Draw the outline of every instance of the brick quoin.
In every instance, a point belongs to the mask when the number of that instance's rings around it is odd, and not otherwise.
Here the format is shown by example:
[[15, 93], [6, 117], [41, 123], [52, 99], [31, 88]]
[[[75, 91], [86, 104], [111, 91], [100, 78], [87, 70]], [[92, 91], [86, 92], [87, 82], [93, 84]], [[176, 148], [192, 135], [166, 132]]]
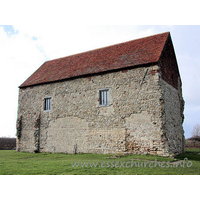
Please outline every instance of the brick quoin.
[[122, 73], [127, 73], [127, 70], [122, 70]]
[[158, 68], [157, 70], [151, 70], [149, 73], [152, 75], [154, 75], [159, 72]]

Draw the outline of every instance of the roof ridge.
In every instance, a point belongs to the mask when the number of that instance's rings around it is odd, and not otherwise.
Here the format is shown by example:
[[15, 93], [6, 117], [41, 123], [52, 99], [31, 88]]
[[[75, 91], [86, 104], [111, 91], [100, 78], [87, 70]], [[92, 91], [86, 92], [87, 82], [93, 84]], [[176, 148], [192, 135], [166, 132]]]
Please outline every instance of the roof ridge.
[[95, 49], [80, 53], [68, 56], [47, 61], [28, 78], [23, 84], [19, 86], [20, 88], [29, 86], [33, 85], [37, 85], [47, 83], [83, 76], [91, 74], [96, 74], [108, 71], [118, 70], [129, 67], [135, 67], [154, 63], [158, 62], [166, 43], [167, 39], [171, 34], [168, 32], [162, 33], [133, 40]]
[[78, 55], [86, 53], [93, 52], [103, 49], [106, 49], [107, 48], [116, 46], [121, 45], [128, 43], [130, 43], [134, 41], [142, 40], [148, 38], [155, 37], [161, 35], [167, 34], [171, 35], [170, 34], [169, 30], [168, 32], [165, 32], [153, 35], [142, 37], [135, 39], [123, 42], [122, 42], [115, 44], [110, 45], [102, 47], [101, 47], [94, 49], [89, 50], [77, 53], [62, 57], [49, 60], [45, 61], [48, 62], [54, 61], [58, 60], [63, 59], [74, 56], [78, 56]]

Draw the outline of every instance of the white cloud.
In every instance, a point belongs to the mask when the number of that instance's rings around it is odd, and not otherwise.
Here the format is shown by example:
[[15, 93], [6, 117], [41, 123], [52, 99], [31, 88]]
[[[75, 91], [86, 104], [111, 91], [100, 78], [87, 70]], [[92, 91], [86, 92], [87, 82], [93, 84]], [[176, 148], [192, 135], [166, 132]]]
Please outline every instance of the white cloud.
[[62, 25], [47, 25], [37, 26], [39, 25], [33, 26], [14, 26], [21, 34], [29, 38], [33, 37], [37, 37], [37, 44], [40, 49], [44, 51], [48, 59], [53, 59], [85, 51], [114, 44], [134, 39], [140, 37], [146, 36], [154, 34], [154, 29], [150, 28], [142, 30], [137, 26], [85, 26], [77, 25], [69, 26], [64, 24]]
[[1, 26], [0, 28], [0, 51], [1, 59], [0, 57], [1, 75], [0, 81], [1, 89], [1, 96], [0, 100], [1, 110], [0, 123], [1, 129], [0, 136], [15, 136], [15, 125], [17, 114], [18, 90], [18, 86], [34, 72], [44, 61], [44, 57], [38, 48], [36, 43], [31, 38], [20, 33], [13, 35], [8, 36]]
[[199, 98], [200, 100], [200, 94], [199, 89], [200, 81], [199, 76], [200, 78], [200, 72], [199, 68], [200, 64], [200, 60], [196, 59], [194, 55], [185, 54], [183, 55], [177, 55], [178, 59], [181, 77], [182, 79], [182, 83], [183, 95], [185, 102], [185, 109], [184, 113], [185, 117], [184, 125], [185, 133], [186, 138], [191, 137], [191, 133], [194, 125], [198, 123], [200, 123], [200, 103]]
[[[28, 78], [44, 61], [74, 54], [102, 47], [135, 39], [171, 30], [174, 34], [179, 27], [173, 26], [92, 26], [83, 26], [77, 25], [69, 26], [64, 24], [62, 25], [47, 25], [23, 26], [17, 25], [13, 28], [19, 32], [15, 34], [8, 36], [1, 26], [0, 29], [0, 55], [1, 77], [0, 81], [1, 87], [1, 93], [7, 95], [0, 99], [0, 105], [2, 105], [0, 120], [1, 126], [4, 129], [0, 132], [0, 136], [14, 136], [17, 113], [18, 86]], [[191, 129], [192, 120], [198, 120], [198, 109], [195, 109], [200, 106], [198, 99], [200, 99], [200, 95], [198, 87], [200, 84], [200, 76], [198, 67], [200, 64], [199, 58], [194, 59], [194, 54], [180, 54], [179, 44], [177, 41], [176, 49], [178, 53], [177, 55], [183, 86], [183, 92], [186, 103], [186, 107], [185, 112], [186, 118], [184, 126], [189, 130]], [[191, 113], [196, 117], [192, 117]]]
[[199, 76], [200, 78], [200, 73], [199, 68], [200, 64], [200, 60], [195, 60], [194, 55], [192, 58], [190, 55], [186, 54], [184, 55], [178, 55], [179, 59], [180, 73], [182, 78], [183, 92], [184, 98], [187, 104], [191, 106], [200, 106], [200, 100], [199, 102], [200, 96], [199, 89], [200, 81]]
[[153, 29], [142, 30], [136, 26], [64, 26], [66, 25], [58, 26], [50, 26], [46, 25], [38, 26], [21, 26], [17, 25], [13, 28], [17, 30], [17, 34], [9, 35], [9, 37], [1, 26], [0, 29], [0, 55], [1, 77], [0, 81], [1, 87], [1, 92], [5, 97], [0, 99], [0, 105], [2, 105], [0, 120], [1, 128], [0, 136], [15, 136], [15, 127], [17, 115], [18, 87], [23, 82], [46, 60], [57, 58], [70, 55], [77, 53], [118, 43], [153, 34]]

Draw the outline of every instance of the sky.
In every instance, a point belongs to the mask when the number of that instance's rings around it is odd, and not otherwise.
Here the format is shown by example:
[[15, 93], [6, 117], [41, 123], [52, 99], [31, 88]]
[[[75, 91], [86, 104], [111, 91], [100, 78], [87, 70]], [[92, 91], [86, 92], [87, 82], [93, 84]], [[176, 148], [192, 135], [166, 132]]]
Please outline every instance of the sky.
[[[59, 0], [55, 1], [49, 0], [36, 0], [32, 1], [22, 0], [3, 0], [0, 4], [0, 24], [4, 25], [0, 27], [0, 89], [1, 93], [0, 104], [1, 107], [0, 124], [1, 129], [0, 136], [14, 137], [16, 132], [16, 127], [18, 96], [18, 86], [24, 82], [28, 77], [46, 61], [52, 59], [74, 54], [138, 38], [168, 31], [170, 30], [175, 50], [183, 85], [183, 95], [186, 102], [185, 109], [185, 117], [184, 126], [186, 138], [190, 137], [194, 124], [199, 123], [200, 104], [199, 91], [200, 59], [198, 56], [200, 47], [199, 42], [200, 29], [198, 25], [199, 23], [199, 1], [195, 0], [185, 1], [178, 1], [170, 0], [166, 1], [152, 0], [142, 0], [138, 1], [134, 0], [103, 0], [99, 1], [89, 0]], [[19, 187], [15, 187], [18, 182], [22, 188], [32, 194], [28, 199], [33, 199], [37, 198], [40, 191], [40, 197], [56, 197], [66, 196], [66, 187], [68, 196], [80, 195], [80, 198], [85, 197], [89, 199], [98, 199], [107, 198], [118, 199], [124, 197], [130, 198], [133, 191], [136, 196], [147, 198], [151, 195], [155, 197], [155, 189], [151, 187], [156, 185], [157, 190], [162, 190], [168, 187], [170, 180], [171, 188], [186, 188], [185, 192], [177, 193], [177, 198], [196, 198], [196, 193], [187, 192], [191, 186], [193, 191], [197, 191], [198, 184], [185, 185], [186, 182], [194, 182], [194, 180], [184, 176], [178, 177], [173, 182], [173, 177], [164, 177], [154, 176], [152, 182], [152, 177], [144, 176], [137, 176], [133, 177], [121, 176], [112, 177], [113, 181], [110, 176], [105, 177], [99, 176], [99, 178], [91, 176], [84, 177], [78, 176], [60, 180], [62, 176], [56, 177], [45, 177], [50, 179], [38, 181], [38, 177], [31, 176], [20, 176], [20, 183], [18, 175], [13, 181], [13, 176], [1, 177], [0, 187], [3, 193], [17, 199], [16, 195], [19, 191]], [[154, 183], [149, 186], [144, 188], [139, 186], [145, 182], [149, 182]], [[36, 180], [38, 193], [33, 193], [32, 188], [35, 188]], [[127, 192], [118, 193], [112, 191], [119, 189]], [[167, 192], [163, 198], [168, 199], [170, 194]], [[20, 199], [26, 199], [27, 195], [20, 195]], [[176, 24], [183, 25], [191, 24], [191, 26], [176, 26]], [[99, 188], [106, 192], [99, 193]], [[12, 27], [5, 24], [15, 24]], [[118, 184], [121, 183], [129, 183], [131, 180], [131, 184]], [[48, 194], [43, 192], [48, 190]], [[51, 184], [55, 182], [58, 184]], [[56, 185], [59, 186], [57, 190]], [[77, 187], [79, 191], [77, 194]]]
[[16, 131], [16, 126], [18, 99], [18, 86], [22, 84], [28, 77], [42, 65], [45, 61], [62, 57], [102, 47], [156, 34], [170, 31], [175, 51], [180, 73], [182, 80], [182, 85], [183, 95], [185, 102], [185, 108], [184, 112], [185, 118], [183, 125], [186, 139], [191, 137], [191, 133], [195, 124], [200, 123], [200, 93], [199, 89], [200, 81], [200, 58], [199, 54], [200, 50], [200, 25], [69, 25], [67, 26], [54, 24], [54, 26], [50, 25], [0, 25], [0, 59], [1, 73], [0, 84], [1, 94], [0, 103], [1, 107], [0, 124], [1, 130], [0, 137], [15, 137]]

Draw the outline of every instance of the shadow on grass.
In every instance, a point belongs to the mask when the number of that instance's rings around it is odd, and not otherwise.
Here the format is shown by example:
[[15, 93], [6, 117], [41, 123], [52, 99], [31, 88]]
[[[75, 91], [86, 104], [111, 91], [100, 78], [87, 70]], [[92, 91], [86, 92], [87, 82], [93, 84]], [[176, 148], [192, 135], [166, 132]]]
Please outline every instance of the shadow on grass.
[[175, 156], [177, 157], [174, 158], [184, 160], [184, 158], [188, 158], [188, 160], [199, 161], [200, 161], [200, 149], [187, 149], [186, 148], [185, 153]]

